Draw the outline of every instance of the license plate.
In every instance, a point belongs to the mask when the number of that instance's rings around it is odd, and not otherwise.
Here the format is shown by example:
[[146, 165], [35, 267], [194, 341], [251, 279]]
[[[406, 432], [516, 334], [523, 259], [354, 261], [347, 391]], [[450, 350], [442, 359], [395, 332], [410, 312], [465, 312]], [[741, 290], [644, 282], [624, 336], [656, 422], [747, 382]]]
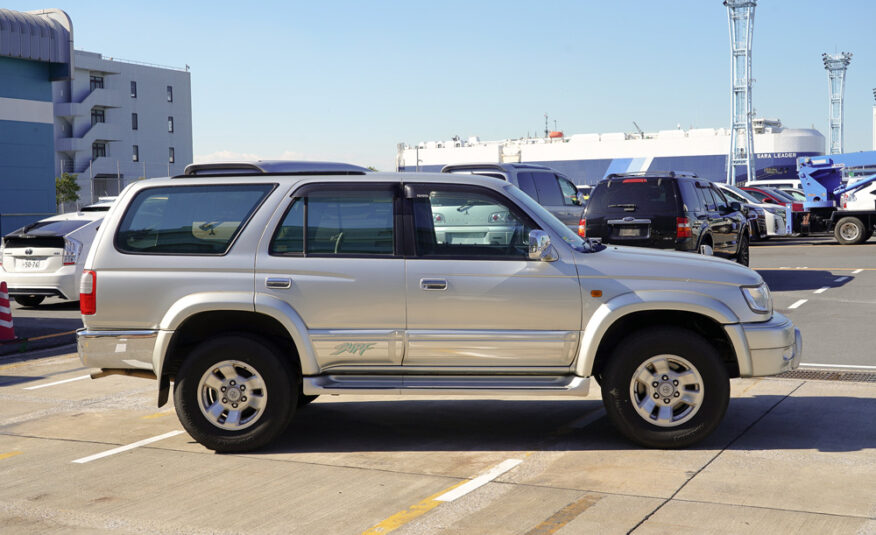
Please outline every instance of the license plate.
[[16, 265], [19, 271], [40, 271], [43, 267], [43, 262], [40, 260], [17, 260]]
[[636, 237], [640, 236], [640, 229], [636, 228], [620, 228], [618, 231], [618, 235], [621, 237]]

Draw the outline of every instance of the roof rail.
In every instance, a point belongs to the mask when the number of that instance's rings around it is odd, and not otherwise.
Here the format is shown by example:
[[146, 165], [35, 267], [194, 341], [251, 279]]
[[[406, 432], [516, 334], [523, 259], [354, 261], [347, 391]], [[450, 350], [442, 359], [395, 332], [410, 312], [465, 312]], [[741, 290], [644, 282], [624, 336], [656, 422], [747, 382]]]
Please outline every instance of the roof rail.
[[604, 177], [607, 179], [629, 177], [653, 177], [657, 178], [662, 177], [669, 177], [673, 178], [677, 177], [694, 178], [698, 178], [697, 174], [690, 172], [662, 171], [640, 171], [636, 172], [613, 173]]
[[259, 175], [363, 175], [371, 171], [367, 168], [345, 163], [331, 162], [278, 160], [261, 160], [250, 162], [220, 162], [191, 164], [186, 166], [183, 175], [178, 175], [173, 178], [184, 178], [196, 176]]

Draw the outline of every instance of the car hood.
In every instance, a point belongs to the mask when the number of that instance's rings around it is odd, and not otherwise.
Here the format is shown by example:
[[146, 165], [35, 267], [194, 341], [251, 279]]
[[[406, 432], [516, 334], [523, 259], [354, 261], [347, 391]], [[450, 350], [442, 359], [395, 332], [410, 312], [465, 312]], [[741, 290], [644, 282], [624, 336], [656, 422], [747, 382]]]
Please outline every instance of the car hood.
[[750, 286], [756, 286], [763, 282], [762, 277], [754, 270], [725, 259], [693, 253], [611, 245], [600, 252], [580, 255], [578, 264], [583, 267], [595, 269], [615, 278], [625, 278], [671, 280]]

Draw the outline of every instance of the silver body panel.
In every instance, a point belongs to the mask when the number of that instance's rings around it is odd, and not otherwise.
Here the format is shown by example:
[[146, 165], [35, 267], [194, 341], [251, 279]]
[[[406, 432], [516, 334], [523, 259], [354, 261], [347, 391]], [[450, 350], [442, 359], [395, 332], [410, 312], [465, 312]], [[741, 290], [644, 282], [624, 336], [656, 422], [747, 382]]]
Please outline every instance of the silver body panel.
[[[84, 266], [97, 272], [97, 313], [83, 318], [86, 329], [79, 336], [79, 355], [85, 365], [108, 369], [151, 368], [159, 375], [174, 333], [192, 316], [203, 312], [230, 311], [250, 312], [274, 318], [289, 334], [298, 350], [305, 393], [427, 393], [577, 395], [585, 391], [599, 344], [606, 331], [623, 316], [640, 311], [686, 311], [701, 314], [724, 326], [744, 376], [767, 374], [797, 366], [801, 345], [792, 324], [779, 314], [761, 314], [751, 311], [739, 287], [763, 283], [758, 273], [728, 261], [691, 254], [614, 246], [596, 253], [581, 253], [566, 245], [556, 228], [559, 223], [516, 202], [549, 236], [556, 256], [552, 261], [273, 256], [267, 252], [271, 237], [297, 187], [308, 182], [350, 182], [349, 177], [213, 177], [146, 181], [127, 187], [99, 231]], [[124, 254], [115, 249], [112, 236], [136, 191], [152, 186], [238, 183], [242, 181], [277, 184], [224, 256]], [[355, 178], [357, 182], [466, 183], [494, 190], [514, 201], [513, 186], [496, 179], [461, 175], [375, 173]]]

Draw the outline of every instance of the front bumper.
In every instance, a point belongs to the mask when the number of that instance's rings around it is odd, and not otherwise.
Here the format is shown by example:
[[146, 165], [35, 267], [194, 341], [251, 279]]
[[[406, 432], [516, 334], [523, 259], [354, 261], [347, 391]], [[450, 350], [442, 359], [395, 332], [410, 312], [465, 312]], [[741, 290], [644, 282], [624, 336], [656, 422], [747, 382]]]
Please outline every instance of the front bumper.
[[802, 355], [802, 337], [800, 332], [788, 318], [779, 313], [775, 313], [769, 321], [760, 323], [745, 323], [741, 324], [750, 358], [749, 372], [741, 375], [750, 377], [774, 375], [795, 369], [799, 366]]
[[131, 369], [154, 370], [153, 363], [153, 354], [158, 338], [158, 331], [154, 330], [122, 331], [90, 331], [86, 329], [77, 330], [78, 355], [85, 366], [104, 369]]

